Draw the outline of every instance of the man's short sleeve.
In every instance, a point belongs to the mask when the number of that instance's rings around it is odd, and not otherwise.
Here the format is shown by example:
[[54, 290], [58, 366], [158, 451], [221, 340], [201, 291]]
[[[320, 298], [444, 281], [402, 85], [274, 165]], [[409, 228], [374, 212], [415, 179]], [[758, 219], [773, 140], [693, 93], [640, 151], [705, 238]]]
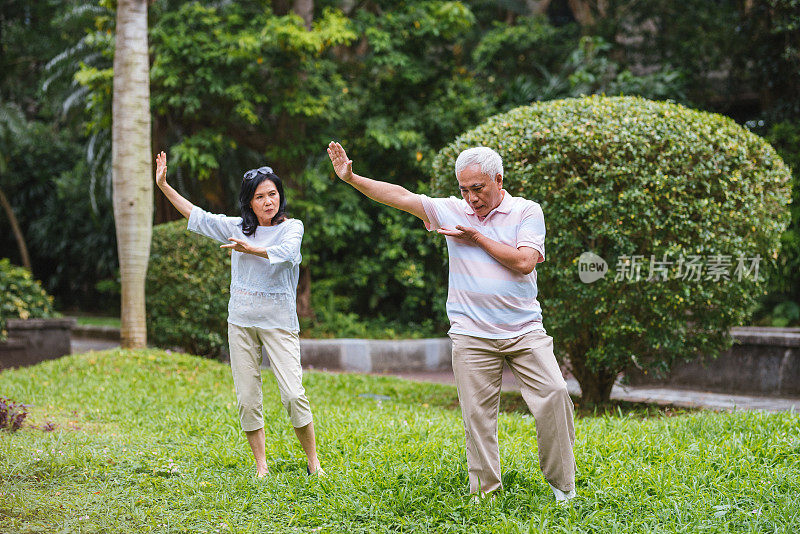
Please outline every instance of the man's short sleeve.
[[517, 240], [516, 247], [518, 248], [523, 246], [530, 247], [538, 251], [540, 255], [539, 262], [544, 261], [545, 255], [545, 246], [544, 244], [546, 232], [543, 213], [539, 204], [532, 203], [523, 213], [517, 233]]
[[446, 221], [448, 217], [448, 212], [458, 209], [459, 200], [454, 197], [444, 198], [430, 198], [425, 195], [419, 194], [422, 205], [429, 222], [425, 224], [427, 231], [434, 231], [446, 225]]

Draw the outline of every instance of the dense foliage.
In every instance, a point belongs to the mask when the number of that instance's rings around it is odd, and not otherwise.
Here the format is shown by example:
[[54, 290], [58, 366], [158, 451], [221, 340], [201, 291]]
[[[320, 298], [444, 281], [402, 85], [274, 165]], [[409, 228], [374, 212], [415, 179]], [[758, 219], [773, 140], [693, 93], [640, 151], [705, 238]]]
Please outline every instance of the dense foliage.
[[7, 319], [47, 318], [58, 316], [53, 307], [53, 299], [42, 287], [39, 281], [33, 279], [28, 270], [11, 264], [7, 258], [0, 258], [0, 341], [6, 339], [8, 334], [6, 327]]
[[227, 319], [230, 279], [230, 258], [215, 241], [187, 231], [185, 220], [155, 226], [153, 233], [150, 261], [146, 284], [146, 300], [148, 339], [150, 343], [165, 347], [180, 347], [193, 353], [214, 357], [218, 356], [226, 349]]
[[[5, 183], [14, 203], [28, 207], [17, 214], [27, 242], [36, 246], [33, 252], [34, 274], [41, 279], [50, 293], [61, 297], [65, 304], [70, 302], [91, 308], [117, 311], [119, 302], [113, 290], [117, 284], [116, 241], [110, 201], [102, 194], [92, 196], [87, 176], [89, 172], [87, 164], [74, 156], [81, 150], [68, 131], [58, 131], [44, 123], [33, 121], [27, 123], [24, 133], [13, 146]], [[98, 290], [98, 283], [101, 291], [104, 287], [112, 289], [104, 299], [106, 305], [99, 305], [92, 296], [103, 292]]]
[[[113, 293], [98, 299], [97, 283], [102, 288], [114, 289], [117, 269], [115, 237], [110, 204], [101, 178], [92, 174], [90, 162], [96, 151], [85, 131], [82, 103], [87, 90], [72, 79], [88, 49], [75, 44], [91, 25], [97, 12], [95, 8], [77, 0], [44, 0], [40, 1], [2, 0], [0, 4], [0, 187], [8, 197], [30, 253], [35, 277], [40, 279], [61, 306], [72, 304], [92, 309], [113, 309], [117, 300]], [[0, 250], [15, 263], [22, 263], [4, 212], [0, 217]], [[9, 135], [3, 135], [3, 125], [9, 106], [18, 109], [20, 116]]]
[[[399, 321], [407, 328], [442, 332], [445, 276], [429, 236], [410, 217], [376, 205], [333, 183], [323, 147], [332, 137], [342, 142], [363, 173], [422, 192], [433, 155], [455, 137], [490, 116], [530, 102], [588, 94], [625, 94], [672, 100], [727, 114], [765, 136], [800, 125], [800, 89], [796, 0], [724, 1], [720, 2], [655, 0], [507, 2], [422, 0], [349, 2], [316, 0], [310, 26], [291, 10], [292, 2], [158, 0], [149, 4], [154, 151], [168, 150], [173, 183], [186, 197], [212, 211], [232, 213], [242, 171], [270, 163], [290, 185], [293, 215], [305, 220], [310, 296], [318, 319], [328, 312], [326, 302], [351, 315], [342, 328], [375, 330], [366, 323], [382, 314], [386, 324]], [[45, 0], [40, 2], [0, 0], [0, 103], [10, 102], [34, 124], [0, 152], [19, 160], [0, 180], [21, 222], [32, 256], [34, 272], [63, 305], [115, 305], [114, 299], [98, 290], [116, 287], [115, 240], [108, 200], [110, 106], [114, 20], [114, 1]], [[789, 234], [784, 241], [782, 282], [772, 287], [764, 321], [776, 319], [800, 293], [800, 244]], [[178, 215], [156, 194], [156, 223]], [[794, 160], [799, 144], [774, 142], [787, 163]], [[0, 244], [15, 261], [16, 249], [9, 232], [0, 232]], [[307, 327], [321, 332], [322, 323], [308, 318]], [[798, 233], [796, 216], [789, 232]]]
[[[540, 202], [547, 226], [547, 261], [539, 266], [539, 284], [545, 319], [582, 388], [585, 400], [606, 402], [618, 373], [630, 365], [657, 372], [667, 370], [673, 360], [704, 354], [714, 356], [730, 344], [728, 328], [744, 323], [764, 291], [764, 265], [778, 256], [781, 235], [788, 223], [790, 171], [767, 142], [725, 117], [634, 97], [591, 97], [539, 103], [507, 112], [460, 136], [440, 153], [434, 164], [433, 191], [441, 196], [454, 192], [453, 164], [460, 150], [475, 145], [493, 146], [504, 158], [506, 174], [505, 187], [510, 193]], [[598, 254], [610, 268], [605, 277], [588, 284], [579, 277], [582, 253]]]

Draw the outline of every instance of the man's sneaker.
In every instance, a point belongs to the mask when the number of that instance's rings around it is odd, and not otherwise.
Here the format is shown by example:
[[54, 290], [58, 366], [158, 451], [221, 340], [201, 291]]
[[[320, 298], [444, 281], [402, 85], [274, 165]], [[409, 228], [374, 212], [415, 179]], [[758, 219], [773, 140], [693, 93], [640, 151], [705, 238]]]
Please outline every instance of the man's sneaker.
[[491, 492], [487, 494], [480, 494], [476, 493], [471, 495], [470, 500], [470, 504], [474, 505], [478, 505], [483, 503], [492, 504], [494, 503], [495, 497], [494, 492]]
[[567, 502], [577, 496], [576, 492], [574, 488], [570, 492], [565, 492], [555, 487], [551, 484], [549, 484], [554, 494], [557, 503], [562, 504]]
[[327, 476], [323, 469], [320, 466], [313, 474], [307, 464], [307, 475], [310, 476], [316, 476], [320, 478], [326, 478]]

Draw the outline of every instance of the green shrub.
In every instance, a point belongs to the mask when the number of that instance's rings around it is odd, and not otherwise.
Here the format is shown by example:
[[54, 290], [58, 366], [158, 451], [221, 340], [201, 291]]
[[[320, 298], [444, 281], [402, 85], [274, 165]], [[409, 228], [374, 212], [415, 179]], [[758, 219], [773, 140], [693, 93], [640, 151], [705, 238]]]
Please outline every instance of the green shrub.
[[[632, 364], [650, 372], [665, 372], [676, 358], [691, 358], [701, 354], [713, 356], [730, 345], [729, 327], [744, 323], [766, 285], [734, 271], [742, 254], [748, 268], [756, 256], [772, 261], [779, 256], [780, 236], [788, 224], [789, 170], [767, 142], [723, 116], [691, 110], [674, 104], [629, 97], [592, 97], [538, 103], [497, 115], [444, 148], [434, 161], [433, 191], [438, 195], [458, 194], [452, 165], [461, 149], [481, 144], [495, 148], [503, 156], [506, 172], [505, 188], [511, 193], [541, 203], [547, 227], [546, 260], [537, 270], [545, 324], [554, 337], [562, 357], [565, 353], [588, 402], [606, 402], [618, 373]], [[698, 281], [680, 276], [678, 261], [697, 254], [699, 264], [710, 264], [716, 254], [731, 261], [727, 280], [714, 278], [709, 265]], [[580, 255], [592, 251], [608, 263], [607, 275], [591, 284], [579, 279]], [[658, 261], [667, 258], [666, 280], [648, 281], [651, 255]], [[633, 276], [634, 255], [642, 255], [641, 277]]]
[[45, 292], [39, 281], [33, 279], [30, 272], [24, 268], [12, 265], [8, 258], [0, 258], [0, 341], [5, 340], [7, 335], [6, 323], [8, 319], [19, 319], [56, 317], [58, 315], [53, 308], [53, 298]]
[[230, 273], [230, 258], [216, 241], [190, 232], [186, 228], [186, 220], [154, 226], [146, 285], [147, 299], [147, 325], [149, 342], [162, 347], [180, 347], [190, 352], [211, 357], [218, 357], [226, 346], [227, 320], [227, 305], [229, 297]]

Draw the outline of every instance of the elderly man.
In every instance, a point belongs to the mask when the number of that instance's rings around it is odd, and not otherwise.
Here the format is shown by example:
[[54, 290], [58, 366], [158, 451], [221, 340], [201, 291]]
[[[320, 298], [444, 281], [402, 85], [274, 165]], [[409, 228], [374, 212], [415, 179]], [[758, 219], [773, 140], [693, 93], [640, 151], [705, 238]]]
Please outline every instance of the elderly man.
[[462, 198], [433, 198], [413, 193], [398, 185], [372, 180], [353, 173], [352, 163], [339, 143], [331, 142], [327, 150], [336, 174], [343, 180], [373, 200], [407, 212], [421, 219], [428, 228], [446, 236], [449, 258], [449, 284], [447, 311], [451, 326], [449, 333], [453, 343], [452, 362], [465, 431], [470, 493], [484, 495], [501, 488], [497, 424], [503, 365], [507, 361], [521, 388], [521, 393], [536, 421], [540, 466], [558, 501], [566, 501], [575, 496], [575, 480], [573, 406], [553, 351], [553, 341], [543, 328], [541, 308], [537, 300], [536, 265], [544, 260], [545, 227], [542, 210], [537, 203], [511, 195], [503, 189], [502, 157], [489, 147], [477, 147], [463, 151], [456, 160], [455, 172]]

